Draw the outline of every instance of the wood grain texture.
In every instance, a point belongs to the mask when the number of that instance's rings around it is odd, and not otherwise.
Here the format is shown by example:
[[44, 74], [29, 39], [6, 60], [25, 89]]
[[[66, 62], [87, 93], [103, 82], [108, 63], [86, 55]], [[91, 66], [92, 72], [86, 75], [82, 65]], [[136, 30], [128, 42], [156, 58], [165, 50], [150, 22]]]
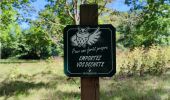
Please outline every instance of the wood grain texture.
[[[99, 100], [99, 77], [81, 77], [81, 100]], [[84, 4], [80, 6], [80, 25], [98, 25], [98, 5], [96, 4]]]

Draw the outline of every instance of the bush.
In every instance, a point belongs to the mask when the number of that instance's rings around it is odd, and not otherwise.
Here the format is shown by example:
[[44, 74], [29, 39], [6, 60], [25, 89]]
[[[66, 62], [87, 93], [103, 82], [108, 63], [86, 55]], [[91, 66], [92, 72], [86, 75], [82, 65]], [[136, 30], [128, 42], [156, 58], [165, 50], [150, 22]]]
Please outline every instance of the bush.
[[170, 51], [170, 47], [166, 47], [156, 46], [154, 45], [148, 48], [147, 49], [143, 47], [135, 48], [131, 51], [120, 53], [117, 57], [117, 65], [119, 69], [119, 74], [134, 75], [139, 75], [141, 76], [145, 74], [146, 73], [154, 75], [159, 75], [165, 72], [167, 67], [168, 61], [170, 61], [170, 53], [167, 51]]

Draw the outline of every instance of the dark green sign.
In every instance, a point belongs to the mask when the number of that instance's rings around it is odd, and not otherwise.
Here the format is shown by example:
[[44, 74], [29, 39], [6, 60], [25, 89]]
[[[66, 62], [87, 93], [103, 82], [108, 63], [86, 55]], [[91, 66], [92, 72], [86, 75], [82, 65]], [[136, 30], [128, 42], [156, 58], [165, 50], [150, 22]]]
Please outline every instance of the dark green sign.
[[116, 49], [115, 45], [116, 41], [115, 36], [115, 28], [111, 25], [99, 25], [95, 26], [75, 25], [68, 25], [64, 30], [64, 71], [67, 76], [74, 77], [88, 77], [86, 76], [93, 77], [109, 77], [113, 76], [116, 72]]

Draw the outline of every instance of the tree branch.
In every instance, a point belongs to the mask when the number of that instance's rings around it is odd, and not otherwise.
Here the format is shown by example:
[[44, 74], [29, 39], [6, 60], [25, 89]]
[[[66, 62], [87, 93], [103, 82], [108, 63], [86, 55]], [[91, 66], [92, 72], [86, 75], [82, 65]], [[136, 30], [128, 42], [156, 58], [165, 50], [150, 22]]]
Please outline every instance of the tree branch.
[[73, 4], [74, 12], [74, 20], [75, 24], [79, 24], [79, 19], [78, 6], [78, 1], [76, 0], [72, 0]]
[[67, 26], [53, 21], [51, 20], [49, 20], [46, 18], [41, 17], [43, 18], [42, 21], [46, 22], [46, 21], [57, 26], [61, 26], [64, 27]]
[[101, 10], [98, 15], [99, 17], [103, 11], [105, 7], [108, 2], [107, 0], [106, 0], [102, 8], [101, 9]]
[[87, 1], [88, 0], [81, 0], [81, 4], [85, 4]]
[[65, 0], [65, 3], [67, 15], [69, 15], [74, 21], [74, 18], [72, 14], [69, 9], [69, 4], [68, 6], [67, 0]]

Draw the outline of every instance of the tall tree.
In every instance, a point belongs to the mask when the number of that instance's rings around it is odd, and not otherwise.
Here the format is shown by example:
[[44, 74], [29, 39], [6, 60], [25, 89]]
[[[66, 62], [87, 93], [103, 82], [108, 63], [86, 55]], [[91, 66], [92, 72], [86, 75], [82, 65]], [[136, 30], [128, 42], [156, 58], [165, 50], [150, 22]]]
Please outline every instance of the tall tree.
[[[128, 13], [134, 13], [137, 19], [135, 19], [136, 21], [135, 23], [131, 24], [131, 26], [126, 25], [128, 26], [125, 29], [125, 31], [130, 31], [126, 33], [125, 36], [124, 40], [127, 42], [127, 46], [133, 47], [136, 46], [140, 46], [142, 45], [149, 46], [153, 44], [170, 44], [170, 33], [169, 29], [170, 25], [170, 19], [169, 21], [170, 15], [170, 1], [168, 0], [125, 0], [125, 3], [130, 6], [131, 6], [131, 12]], [[131, 27], [132, 26], [134, 27]]]
[[20, 43], [19, 38], [21, 34], [21, 29], [19, 23], [17, 23], [21, 20], [19, 20], [21, 17], [17, 9], [21, 8], [27, 10], [25, 9], [29, 8], [29, 4], [30, 4], [29, 0], [2, 0], [0, 3], [0, 20], [1, 18], [0, 23], [0, 40], [2, 53], [0, 54], [2, 54], [2, 58], [6, 58], [10, 56], [14, 55], [20, 50], [19, 45]]

